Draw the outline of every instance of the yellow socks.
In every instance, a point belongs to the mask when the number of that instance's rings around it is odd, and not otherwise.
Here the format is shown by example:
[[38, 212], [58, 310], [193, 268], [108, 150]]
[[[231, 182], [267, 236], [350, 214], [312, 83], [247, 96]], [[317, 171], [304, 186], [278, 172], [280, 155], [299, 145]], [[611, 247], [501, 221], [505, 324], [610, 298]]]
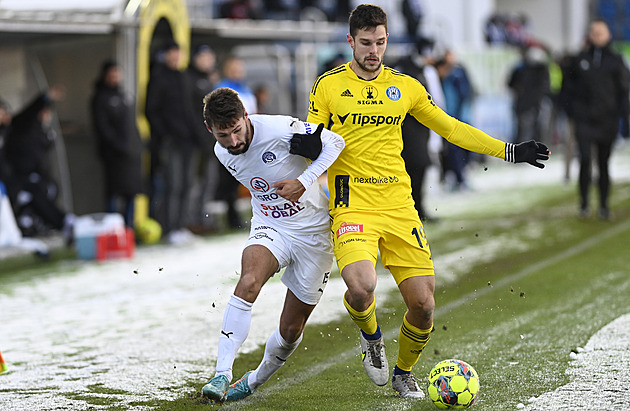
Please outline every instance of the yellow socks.
[[378, 325], [376, 320], [375, 309], [375, 299], [371, 304], [365, 312], [359, 312], [352, 308], [346, 300], [345, 296], [344, 294], [343, 302], [350, 315], [351, 318], [355, 323], [364, 333], [368, 335], [372, 335], [376, 333], [378, 329]]
[[400, 329], [399, 338], [399, 349], [398, 358], [396, 363], [397, 367], [404, 371], [411, 371], [412, 367], [416, 364], [424, 347], [425, 347], [429, 340], [432, 327], [426, 330], [423, 330], [412, 325], [408, 322], [405, 314], [403, 318], [403, 323]]

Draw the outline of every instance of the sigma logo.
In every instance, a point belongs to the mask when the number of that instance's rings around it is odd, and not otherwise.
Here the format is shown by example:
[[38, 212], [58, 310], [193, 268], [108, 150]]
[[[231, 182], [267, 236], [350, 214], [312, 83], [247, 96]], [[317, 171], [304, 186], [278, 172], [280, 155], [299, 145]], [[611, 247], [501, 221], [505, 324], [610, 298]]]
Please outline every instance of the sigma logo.
[[270, 163], [276, 160], [276, 156], [273, 152], [267, 151], [262, 156], [262, 160], [265, 164]]
[[250, 180], [250, 185], [253, 191], [262, 192], [266, 192], [270, 189], [270, 185], [263, 179], [259, 177], [255, 177]]
[[343, 222], [337, 231], [336, 234], [337, 239], [338, 238], [347, 233], [359, 233], [363, 232], [363, 224], [350, 224]]
[[363, 98], [366, 99], [370, 100], [375, 99], [378, 97], [378, 91], [376, 87], [370, 85], [365, 87], [364, 87], [362, 91], [361, 92]]

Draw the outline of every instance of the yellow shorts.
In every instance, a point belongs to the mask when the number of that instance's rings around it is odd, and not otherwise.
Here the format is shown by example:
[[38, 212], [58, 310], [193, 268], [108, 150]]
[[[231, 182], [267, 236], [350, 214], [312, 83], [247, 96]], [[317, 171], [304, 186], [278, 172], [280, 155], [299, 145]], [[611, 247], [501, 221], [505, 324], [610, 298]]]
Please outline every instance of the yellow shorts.
[[434, 268], [429, 247], [422, 224], [414, 207], [410, 206], [404, 208], [380, 211], [364, 210], [351, 210], [338, 208], [331, 211], [334, 250], [340, 272], [347, 265], [358, 261], [367, 260], [372, 261], [375, 265], [379, 250], [384, 267], [390, 270], [398, 284], [408, 277], [434, 275]]

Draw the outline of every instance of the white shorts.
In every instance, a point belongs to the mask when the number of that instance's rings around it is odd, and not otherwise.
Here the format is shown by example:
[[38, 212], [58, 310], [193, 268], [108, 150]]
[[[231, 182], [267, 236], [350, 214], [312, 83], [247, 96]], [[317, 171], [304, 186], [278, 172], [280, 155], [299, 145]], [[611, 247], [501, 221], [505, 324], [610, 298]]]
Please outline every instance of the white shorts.
[[283, 283], [287, 286], [300, 301], [310, 305], [316, 305], [320, 299], [327, 284], [334, 261], [334, 256], [330, 229], [317, 233], [305, 233], [286, 231], [281, 232], [268, 225], [260, 224], [252, 226], [249, 238], [245, 246], [256, 245], [262, 245], [271, 251], [278, 261], [279, 265], [279, 270], [286, 267], [281, 279]]

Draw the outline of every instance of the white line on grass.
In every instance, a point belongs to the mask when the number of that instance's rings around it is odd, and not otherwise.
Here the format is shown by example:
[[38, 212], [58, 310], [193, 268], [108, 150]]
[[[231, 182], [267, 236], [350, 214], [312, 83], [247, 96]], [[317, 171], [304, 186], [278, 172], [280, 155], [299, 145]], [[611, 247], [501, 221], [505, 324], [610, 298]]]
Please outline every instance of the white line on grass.
[[[504, 277], [493, 285], [500, 287], [505, 287], [512, 283], [552, 265], [579, 254], [605, 240], [630, 229], [630, 219], [623, 224], [617, 225], [570, 248], [553, 256], [537, 262], [511, 275]], [[352, 348], [327, 361], [316, 364], [298, 376], [290, 379], [285, 379], [273, 386], [258, 393], [255, 397], [234, 403], [226, 404], [225, 409], [240, 409], [255, 401], [275, 394], [279, 391], [287, 389], [297, 384], [301, 384], [311, 377], [321, 374], [329, 368], [358, 354], [356, 348]], [[436, 308], [434, 316], [442, 316], [453, 310], [462, 306], [477, 298], [490, 292], [494, 288], [484, 288], [469, 293], [451, 302]], [[394, 329], [384, 334], [387, 339], [395, 338], [398, 334], [399, 329]]]

